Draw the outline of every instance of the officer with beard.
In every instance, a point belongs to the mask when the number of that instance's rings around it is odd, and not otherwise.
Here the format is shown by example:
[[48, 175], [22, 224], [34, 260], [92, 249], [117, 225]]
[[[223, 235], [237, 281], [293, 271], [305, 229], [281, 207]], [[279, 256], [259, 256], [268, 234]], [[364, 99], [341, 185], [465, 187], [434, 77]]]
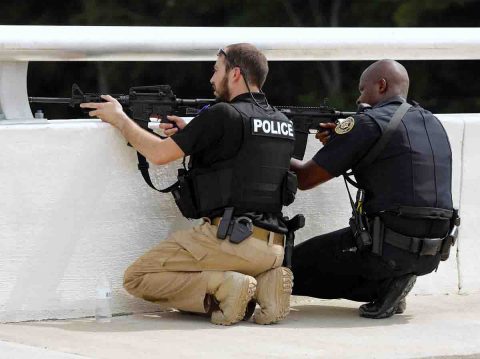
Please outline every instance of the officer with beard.
[[[364, 110], [338, 124], [323, 124], [327, 130], [316, 135], [324, 145], [311, 160], [304, 163], [292, 159], [292, 168], [297, 174], [300, 189], [309, 189], [342, 174], [359, 189], [355, 202], [351, 199], [353, 215], [349, 227], [313, 238], [296, 246], [293, 251], [292, 268], [295, 278], [294, 294], [325, 298], [343, 298], [368, 303], [360, 306], [360, 315], [369, 318], [385, 318], [404, 311], [406, 306], [405, 297], [414, 285], [417, 276], [429, 273], [436, 269], [442, 256], [447, 258], [452, 238], [449, 234], [458, 222], [452, 207], [451, 185], [452, 161], [450, 145], [446, 132], [438, 119], [417, 104], [409, 105], [406, 101], [409, 84], [408, 73], [402, 65], [392, 60], [382, 60], [371, 65], [362, 74], [359, 83], [360, 96], [356, 102], [371, 105], [363, 105]], [[352, 182], [347, 173], [351, 168], [357, 183]]]
[[169, 138], [161, 139], [140, 128], [124, 113], [120, 104], [110, 96], [103, 96], [105, 103], [85, 103], [81, 107], [92, 109], [89, 116], [95, 116], [117, 128], [133, 147], [151, 162], [159, 165], [168, 163], [186, 156], [190, 156], [189, 168], [179, 178], [179, 187], [173, 194], [182, 213], [189, 218], [204, 218], [203, 224], [188, 230], [176, 232], [143, 255], [125, 271], [124, 286], [129, 293], [140, 298], [184, 311], [209, 314], [213, 324], [231, 325], [252, 315], [257, 302], [261, 310], [254, 315], [257, 324], [271, 324], [284, 319], [289, 312], [289, 304], [293, 278], [290, 270], [281, 266], [284, 254], [284, 235], [287, 231], [282, 219], [282, 206], [289, 204], [296, 189], [286, 188], [290, 160], [293, 150], [294, 137], [291, 122], [282, 114], [270, 106], [261, 90], [268, 72], [268, 64], [264, 55], [252, 45], [240, 42], [219, 50], [210, 83], [219, 102], [203, 111], [187, 124], [177, 116], [168, 117], [176, 126], [163, 126]]

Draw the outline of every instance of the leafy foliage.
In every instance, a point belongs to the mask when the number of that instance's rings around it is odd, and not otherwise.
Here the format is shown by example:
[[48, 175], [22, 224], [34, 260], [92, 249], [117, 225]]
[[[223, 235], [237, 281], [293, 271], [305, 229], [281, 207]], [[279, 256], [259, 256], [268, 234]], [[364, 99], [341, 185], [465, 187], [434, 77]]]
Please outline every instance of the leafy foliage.
[[[379, 32], [384, 27], [404, 26], [411, 27], [445, 27], [478, 26], [478, 14], [480, 10], [480, 0], [371, 0], [367, 1], [341, 0], [247, 0], [241, 1], [145, 0], [136, 2], [123, 0], [79, 0], [75, 2], [41, 1], [26, 0], [14, 3], [3, 2], [0, 6], [0, 23], [5, 24], [46, 25], [164, 26], [252, 26], [353, 27], [378, 27]], [[201, 62], [104, 62], [100, 63], [76, 62], [54, 63], [36, 62], [30, 64], [28, 87], [30, 96], [69, 96], [71, 83], [77, 82], [85, 90], [91, 92], [125, 93], [130, 86], [139, 85], [169, 83], [180, 97], [211, 97], [209, 81], [212, 63]], [[357, 61], [340, 61], [319, 62], [271, 62], [269, 77], [264, 89], [273, 104], [293, 104], [312, 105], [321, 103], [327, 97], [331, 105], [347, 110], [354, 110], [357, 96], [357, 85], [359, 76], [368, 63]], [[472, 79], [479, 78], [480, 72], [477, 61], [403, 61], [411, 77], [411, 97], [417, 100], [434, 112], [480, 112], [480, 84]], [[76, 117], [80, 114], [59, 106], [42, 106], [50, 118]]]

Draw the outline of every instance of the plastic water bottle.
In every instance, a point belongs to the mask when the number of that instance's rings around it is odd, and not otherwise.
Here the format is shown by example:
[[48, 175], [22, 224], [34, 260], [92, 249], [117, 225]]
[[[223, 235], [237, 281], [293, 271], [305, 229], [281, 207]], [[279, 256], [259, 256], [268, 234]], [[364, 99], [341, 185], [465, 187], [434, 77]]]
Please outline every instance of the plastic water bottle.
[[39, 109], [39, 110], [36, 111], [34, 115], [34, 118], [39, 119], [44, 119], [44, 115], [43, 111]]
[[96, 302], [95, 317], [96, 321], [101, 323], [110, 322], [112, 317], [111, 306], [111, 302], [112, 294], [110, 284], [106, 276], [102, 274], [98, 279], [96, 289]]

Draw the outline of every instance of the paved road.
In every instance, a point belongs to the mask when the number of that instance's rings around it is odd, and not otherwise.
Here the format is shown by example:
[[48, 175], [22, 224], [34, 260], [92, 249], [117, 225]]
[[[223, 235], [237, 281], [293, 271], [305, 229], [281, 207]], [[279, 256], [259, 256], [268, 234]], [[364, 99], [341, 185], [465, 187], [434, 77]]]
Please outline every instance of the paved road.
[[357, 303], [343, 300], [317, 300], [306, 298], [295, 298], [290, 316], [280, 324], [269, 326], [260, 326], [250, 322], [245, 322], [229, 327], [214, 326], [202, 317], [170, 312], [114, 317], [111, 323], [97, 323], [91, 318], [81, 319], [0, 324], [0, 358], [31, 359], [132, 358], [136, 359], [165, 358], [377, 358], [480, 358], [480, 294], [464, 296], [455, 295], [435, 296], [409, 296], [407, 312], [384, 320], [374, 320], [357, 317]]

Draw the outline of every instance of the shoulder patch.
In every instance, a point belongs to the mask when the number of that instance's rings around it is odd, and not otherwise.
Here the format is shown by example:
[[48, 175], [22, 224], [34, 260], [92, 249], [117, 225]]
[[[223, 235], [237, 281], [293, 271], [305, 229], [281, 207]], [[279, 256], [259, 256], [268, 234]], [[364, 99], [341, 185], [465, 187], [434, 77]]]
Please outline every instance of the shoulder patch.
[[252, 135], [256, 135], [263, 136], [283, 138], [294, 140], [294, 130], [292, 121], [288, 120], [284, 120], [268, 118], [263, 118], [251, 117], [251, 131]]
[[344, 119], [338, 119], [337, 121], [337, 125], [335, 128], [335, 133], [341, 135], [347, 133], [352, 130], [355, 124], [355, 121], [353, 117], [350, 116]]

